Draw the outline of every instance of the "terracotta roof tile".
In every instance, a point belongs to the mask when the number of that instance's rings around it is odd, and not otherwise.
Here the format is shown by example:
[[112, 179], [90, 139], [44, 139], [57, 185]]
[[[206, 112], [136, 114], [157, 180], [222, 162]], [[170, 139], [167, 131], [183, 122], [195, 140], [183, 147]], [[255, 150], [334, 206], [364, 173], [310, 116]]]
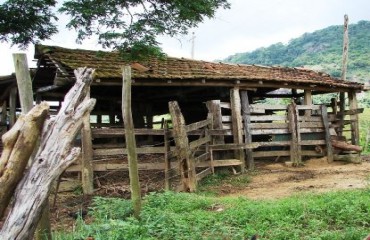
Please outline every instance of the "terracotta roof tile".
[[36, 45], [35, 58], [46, 57], [61, 64], [67, 69], [71, 70], [80, 67], [90, 67], [96, 69], [96, 77], [104, 81], [104, 79], [114, 79], [121, 78], [121, 66], [126, 64], [131, 64], [133, 71], [132, 78], [139, 79], [200, 79], [227, 80], [274, 81], [307, 84], [315, 84], [358, 89], [362, 89], [363, 85], [359, 83], [344, 81], [336, 79], [324, 73], [321, 73], [306, 69], [298, 68], [272, 67], [253, 65], [231, 64], [209, 62], [179, 58], [168, 57], [161, 59], [151, 57], [146, 60], [135, 63], [130, 63], [123, 61], [118, 52], [109, 52], [74, 49], [70, 49], [54, 46]]

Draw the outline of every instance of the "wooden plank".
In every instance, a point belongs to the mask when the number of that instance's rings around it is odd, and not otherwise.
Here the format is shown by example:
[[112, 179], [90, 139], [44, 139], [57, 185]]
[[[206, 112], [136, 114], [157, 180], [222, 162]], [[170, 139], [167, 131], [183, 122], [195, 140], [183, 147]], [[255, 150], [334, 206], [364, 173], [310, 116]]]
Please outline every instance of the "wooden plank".
[[221, 108], [230, 109], [231, 109], [231, 107], [230, 103], [226, 102], [221, 102], [220, 105]]
[[[213, 162], [214, 167], [218, 167], [235, 166], [240, 166], [244, 163], [243, 162], [237, 159], [227, 159], [225, 160], [214, 160], [214, 164]], [[211, 162], [209, 161], [204, 161], [206, 162], [201, 162], [197, 164], [197, 167], [209, 167], [211, 166]]]
[[[94, 128], [92, 130], [92, 134], [93, 138], [104, 138], [119, 137], [123, 137], [125, 134], [125, 129], [121, 128], [104, 128], [100, 129]], [[143, 128], [145, 129], [134, 129], [134, 134], [137, 135], [152, 135], [163, 136], [164, 134], [163, 130], [161, 129], [147, 129]]]
[[206, 137], [201, 138], [197, 140], [190, 142], [189, 145], [190, 150], [193, 150], [207, 143], [211, 142], [211, 138], [210, 136], [206, 136]]
[[[248, 145], [252, 144], [252, 139], [251, 126], [251, 119], [250, 121], [251, 114], [249, 105], [248, 92], [246, 91], [241, 91], [241, 95], [242, 115], [243, 120], [244, 134], [245, 144]], [[249, 170], [254, 170], [255, 165], [252, 153], [252, 151], [250, 148], [246, 148], [245, 151], [246, 152], [247, 164]]]
[[197, 184], [196, 179], [195, 162], [192, 156], [189, 146], [189, 142], [186, 131], [185, 126], [185, 121], [178, 104], [175, 100], [174, 102], [169, 102], [169, 110], [171, 115], [173, 128], [173, 138], [174, 136], [177, 152], [177, 157], [179, 162], [182, 188], [185, 191], [193, 192], [196, 191]]
[[291, 145], [291, 141], [273, 141], [269, 142], [253, 142], [256, 144], [262, 147], [263, 146], [289, 146]]
[[210, 157], [210, 153], [208, 152], [206, 152], [202, 154], [196, 157], [195, 156], [195, 161], [196, 163], [208, 160]]
[[260, 121], [285, 121], [287, 120], [287, 116], [285, 115], [263, 115], [257, 116], [259, 115], [252, 115], [254, 116], [250, 116], [250, 121], [257, 121], [255, 122]]
[[[230, 90], [230, 100], [232, 116], [232, 125], [233, 137], [234, 143], [238, 144], [242, 144], [243, 142], [243, 128], [242, 124], [241, 105], [241, 101], [240, 97], [239, 88], [234, 88]], [[241, 168], [241, 172], [244, 172], [245, 168], [245, 165], [244, 152], [241, 148], [240, 150], [234, 150], [235, 158], [239, 159], [242, 163]]]
[[275, 123], [250, 123], [250, 128], [253, 129], [287, 129], [288, 127], [288, 123], [277, 123], [273, 122]]
[[[250, 104], [250, 112], [253, 113], [257, 109], [272, 110], [287, 110], [287, 105], [280, 105], [276, 104], [278, 105], [261, 104]], [[259, 110], [257, 110], [258, 113]]]
[[199, 181], [205, 177], [211, 174], [212, 174], [212, 172], [211, 168], [206, 168], [206, 169], [202, 171], [196, 175], [197, 181]]
[[221, 144], [225, 142], [223, 135], [215, 135], [210, 132], [213, 130], [222, 130], [222, 115], [220, 103], [220, 100], [211, 100], [213, 101], [208, 101], [206, 105], [207, 105], [208, 111], [212, 116], [213, 123], [212, 125], [212, 129], [209, 130], [209, 134], [213, 135], [213, 140], [212, 144]]
[[214, 151], [223, 151], [227, 150], [244, 149], [252, 149], [257, 148], [261, 145], [257, 143], [253, 143], [245, 144], [247, 143], [238, 144], [234, 144], [230, 143], [232, 144], [226, 144], [210, 145], [210, 148]]
[[290, 151], [284, 150], [280, 150], [282, 151], [257, 151], [253, 152], [253, 157], [256, 158], [264, 158], [273, 157], [286, 156], [290, 156]]
[[251, 132], [252, 135], [267, 135], [282, 134], [286, 134], [290, 133], [288, 129], [252, 129]]
[[211, 123], [211, 119], [208, 119], [198, 122], [193, 123], [186, 126], [185, 127], [186, 132], [189, 132], [197, 130], [201, 128], [203, 128]]
[[300, 122], [300, 127], [303, 128], [324, 128], [324, 126], [322, 122]]
[[[110, 149], [97, 149], [93, 150], [94, 157], [104, 156], [121, 155], [127, 155], [128, 153], [127, 149], [125, 148], [114, 148]], [[136, 148], [137, 153], [140, 154], [163, 154], [166, 152], [164, 147], [138, 147], [140, 148]]]
[[333, 157], [333, 150], [331, 142], [331, 138], [329, 128], [329, 124], [327, 111], [327, 107], [323, 105], [321, 107], [321, 111], [322, 115], [323, 123], [325, 131], [325, 139], [327, 151], [327, 160], [329, 163], [333, 162], [334, 158]]
[[303, 146], [318, 145], [326, 145], [326, 140], [301, 140], [300, 145]]

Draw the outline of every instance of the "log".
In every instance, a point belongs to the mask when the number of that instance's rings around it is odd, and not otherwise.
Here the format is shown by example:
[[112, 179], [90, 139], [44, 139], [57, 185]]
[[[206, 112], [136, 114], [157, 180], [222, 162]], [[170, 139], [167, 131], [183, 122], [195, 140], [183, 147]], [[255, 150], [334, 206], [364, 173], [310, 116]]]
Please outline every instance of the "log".
[[63, 104], [58, 114], [54, 117], [46, 122], [44, 126], [41, 138], [40, 147], [35, 157], [35, 160], [29, 170], [18, 185], [14, 196], [15, 202], [8, 215], [0, 232], [1, 239], [12, 239], [16, 240], [31, 239], [34, 233], [44, 207], [47, 201], [52, 184], [56, 178], [58, 178], [63, 171], [80, 156], [81, 148], [73, 148], [73, 142], [77, 133], [80, 131], [84, 117], [92, 110], [95, 104], [95, 99], [84, 100], [91, 82], [94, 71], [90, 69], [81, 68], [75, 70], [76, 82], [66, 96]]
[[0, 184], [1, 188], [0, 195], [0, 219], [2, 218], [5, 210], [8, 205], [18, 183], [21, 179], [30, 157], [36, 144], [49, 109], [48, 103], [43, 103], [33, 108], [28, 114], [20, 116], [18, 120], [12, 129], [2, 136], [2, 140], [4, 147], [3, 153], [0, 159]]
[[332, 146], [336, 148], [338, 148], [345, 151], [353, 151], [360, 152], [362, 151], [362, 147], [357, 145], [353, 145], [343, 141], [333, 140], [332, 138], [331, 142]]

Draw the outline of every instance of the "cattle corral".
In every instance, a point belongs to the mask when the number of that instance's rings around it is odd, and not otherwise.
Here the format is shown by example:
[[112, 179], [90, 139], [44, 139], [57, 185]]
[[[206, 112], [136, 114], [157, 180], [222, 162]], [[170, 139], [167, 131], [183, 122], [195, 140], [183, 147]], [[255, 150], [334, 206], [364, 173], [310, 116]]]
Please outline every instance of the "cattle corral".
[[[124, 62], [117, 52], [102, 52], [37, 45], [35, 54], [38, 64], [32, 75], [33, 86], [37, 101], [49, 101], [60, 102], [53, 109], [57, 111], [65, 94], [74, 82], [73, 69], [85, 66], [96, 69], [89, 97], [97, 99], [97, 103], [91, 114], [91, 126], [82, 130], [83, 141], [76, 140], [76, 144], [82, 145], [84, 154], [79, 162], [69, 168], [67, 172], [82, 172], [82, 164], [92, 163], [94, 172], [120, 171], [128, 169], [122, 124], [121, 101], [122, 77], [121, 66], [130, 64], [132, 71], [132, 99], [133, 117], [139, 157], [139, 170], [162, 171], [164, 187], [176, 189], [170, 181], [180, 177], [186, 190], [191, 190], [198, 180], [214, 172], [215, 167], [232, 167], [236, 172], [254, 168], [256, 161], [272, 160], [301, 165], [308, 158], [326, 156], [329, 162], [346, 154], [353, 154], [353, 148], [359, 144], [358, 115], [362, 110], [357, 107], [356, 93], [364, 89], [362, 84], [334, 79], [326, 74], [299, 68], [270, 67], [251, 65], [235, 65], [174, 58], [149, 58], [139, 62]], [[14, 76], [0, 78], [1, 89], [0, 98], [3, 107], [1, 125], [9, 127], [14, 123], [18, 106]], [[321, 105], [312, 105], [312, 95], [343, 92], [347, 94], [346, 109], [340, 109], [341, 103], [334, 99], [329, 103]], [[291, 98], [292, 102], [284, 105], [263, 104], [259, 102], [267, 98]], [[163, 120], [156, 124], [152, 117], [170, 115], [172, 120]], [[155, 154], [158, 158], [154, 161], [145, 161], [146, 154]], [[350, 139], [344, 139], [345, 126], [350, 126]]]

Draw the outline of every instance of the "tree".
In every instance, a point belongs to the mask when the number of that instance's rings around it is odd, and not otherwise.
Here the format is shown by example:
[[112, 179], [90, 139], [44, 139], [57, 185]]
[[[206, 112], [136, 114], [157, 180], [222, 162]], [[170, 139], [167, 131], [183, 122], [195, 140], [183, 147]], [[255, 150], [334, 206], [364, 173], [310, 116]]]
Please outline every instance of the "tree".
[[106, 0], [67, 0], [57, 9], [55, 0], [8, 0], [0, 6], [0, 41], [10, 42], [21, 47], [26, 47], [31, 43], [35, 43], [49, 38], [58, 32], [56, 24], [58, 14], [67, 14], [72, 18], [65, 27], [76, 30], [78, 34], [76, 41], [80, 43], [85, 39], [96, 35], [100, 44], [104, 47], [109, 47], [120, 50], [130, 50], [131, 54], [161, 54], [159, 44], [155, 38], [159, 35], [166, 35], [173, 36], [187, 33], [189, 29], [193, 28], [203, 21], [205, 17], [212, 18], [218, 8], [229, 8], [230, 4], [225, 0]]

